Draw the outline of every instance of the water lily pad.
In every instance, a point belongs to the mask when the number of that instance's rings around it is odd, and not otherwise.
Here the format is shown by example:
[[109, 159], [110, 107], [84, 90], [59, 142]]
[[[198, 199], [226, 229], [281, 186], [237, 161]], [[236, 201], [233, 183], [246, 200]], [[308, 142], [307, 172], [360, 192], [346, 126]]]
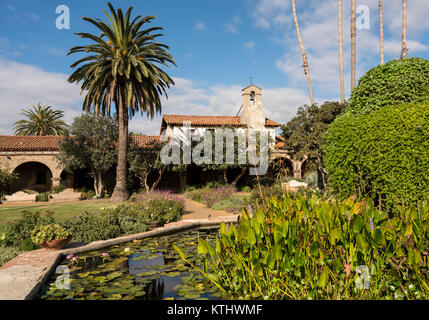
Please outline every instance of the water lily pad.
[[114, 272], [112, 273], [111, 273], [106, 276], [107, 280], [109, 280], [110, 281], [119, 277], [124, 273], [120, 272]]
[[176, 277], [180, 275], [180, 272], [170, 272], [163, 274], [167, 277]]
[[185, 294], [184, 297], [186, 299], [196, 299], [200, 297], [200, 294], [195, 292], [189, 292]]

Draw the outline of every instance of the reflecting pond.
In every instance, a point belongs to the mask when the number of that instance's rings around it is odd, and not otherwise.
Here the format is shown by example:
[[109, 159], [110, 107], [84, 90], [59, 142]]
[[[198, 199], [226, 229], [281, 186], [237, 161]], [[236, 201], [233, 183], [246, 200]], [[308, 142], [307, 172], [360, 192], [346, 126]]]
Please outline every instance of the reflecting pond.
[[[63, 299], [90, 300], [129, 300], [133, 299], [148, 300], [173, 299], [218, 299], [221, 295], [213, 284], [181, 259], [173, 247], [174, 243], [185, 252], [191, 262], [201, 267], [201, 259], [197, 254], [197, 244], [200, 236], [212, 243], [215, 241], [218, 229], [207, 230], [201, 229], [159, 237], [137, 240], [103, 249], [84, 253], [74, 256], [69, 256], [60, 264], [60, 268], [67, 271], [62, 274], [54, 274], [50, 280], [41, 290], [39, 298], [53, 300]], [[63, 279], [70, 279], [69, 283]]]

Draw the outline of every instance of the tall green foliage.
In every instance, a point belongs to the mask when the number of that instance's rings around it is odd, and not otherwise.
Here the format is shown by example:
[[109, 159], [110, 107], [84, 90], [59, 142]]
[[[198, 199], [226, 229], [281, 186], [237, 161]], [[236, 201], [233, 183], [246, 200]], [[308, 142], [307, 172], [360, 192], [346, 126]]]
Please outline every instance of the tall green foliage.
[[77, 33], [81, 38], [91, 41], [89, 45], [73, 47], [68, 54], [81, 53], [85, 55], [70, 66], [76, 68], [68, 80], [72, 82], [81, 83], [82, 91], [86, 91], [86, 95], [83, 105], [83, 109], [110, 114], [111, 106], [115, 107], [119, 122], [118, 147], [118, 157], [116, 175], [116, 185], [111, 199], [122, 201], [128, 199], [127, 182], [128, 125], [129, 117], [139, 112], [153, 118], [155, 114], [161, 112], [161, 97], [174, 82], [171, 77], [160, 67], [168, 67], [170, 63], [174, 65], [173, 57], [168, 53], [169, 48], [166, 44], [158, 43], [158, 38], [163, 35], [157, 32], [163, 29], [159, 27], [151, 27], [144, 29], [156, 17], [152, 16], [140, 16], [132, 17], [132, 6], [125, 13], [120, 9], [115, 9], [112, 4], [108, 3], [110, 14], [105, 12], [108, 22], [101, 20], [86, 17], [82, 18], [98, 29], [97, 34]]
[[104, 190], [103, 179], [107, 171], [115, 165], [117, 157], [117, 150], [116, 146], [118, 134], [118, 127], [117, 123], [114, 119], [93, 114], [85, 114], [75, 118], [70, 130], [59, 144], [59, 154], [57, 157], [58, 161], [63, 165], [66, 170], [71, 171], [78, 169], [88, 168], [94, 176], [94, 189], [98, 197], [103, 196]]
[[297, 116], [281, 127], [285, 145], [284, 149], [288, 151], [289, 155], [296, 159], [301, 159], [307, 156], [307, 161], [311, 161], [315, 163], [318, 169], [319, 183], [319, 188], [322, 189], [326, 187], [326, 172], [322, 162], [322, 150], [323, 136], [329, 125], [334, 121], [336, 117], [343, 113], [347, 106], [347, 103], [331, 102], [326, 102], [319, 107], [315, 105], [301, 107], [298, 109]]
[[397, 104], [423, 100], [429, 98], [429, 61], [422, 58], [408, 58], [410, 59], [393, 60], [384, 65], [380, 65], [370, 70], [359, 80], [359, 84], [353, 91], [351, 98], [349, 111], [353, 113], [369, 113], [378, 109], [384, 106], [393, 106]]
[[[356, 202], [349, 198], [341, 202], [321, 199], [315, 196], [308, 198], [288, 195], [281, 200], [273, 199], [267, 201], [267, 210], [255, 210], [251, 218], [248, 211], [244, 211], [238, 227], [222, 225], [215, 247], [210, 246], [204, 239], [199, 239], [198, 252], [205, 257], [205, 267], [201, 272], [223, 290], [224, 298], [306, 299], [425, 299], [429, 297], [428, 275], [429, 261], [426, 250], [429, 244], [429, 207], [427, 202], [402, 211], [399, 216], [389, 219], [388, 214], [378, 210], [369, 202]], [[178, 250], [182, 257], [186, 259], [183, 253]]]
[[60, 135], [64, 134], [67, 128], [66, 123], [61, 119], [64, 115], [64, 112], [59, 110], [53, 110], [51, 106], [42, 106], [40, 102], [37, 106], [33, 106], [33, 110], [24, 110], [20, 113], [28, 119], [20, 120], [14, 123], [14, 132], [16, 135], [33, 136]]
[[369, 114], [363, 114], [357, 115], [347, 114], [338, 118], [330, 127], [325, 136], [324, 155], [324, 163], [328, 172], [330, 189], [343, 198], [352, 195], [367, 196], [375, 200], [384, 208], [393, 212], [397, 212], [400, 205], [410, 205], [429, 198], [429, 102], [426, 103], [384, 107]]

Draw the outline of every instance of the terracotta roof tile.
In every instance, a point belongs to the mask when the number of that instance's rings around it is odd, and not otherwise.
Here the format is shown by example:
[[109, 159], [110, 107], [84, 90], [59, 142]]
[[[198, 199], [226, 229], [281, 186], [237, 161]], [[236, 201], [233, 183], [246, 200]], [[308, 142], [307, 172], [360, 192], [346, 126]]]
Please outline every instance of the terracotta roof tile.
[[[191, 126], [219, 126], [223, 125], [230, 126], [243, 127], [246, 125], [242, 123], [241, 124], [239, 116], [205, 116], [183, 115], [163, 115], [163, 121], [168, 125], [183, 125], [183, 121], [191, 121]], [[265, 125], [268, 127], [276, 127], [281, 125], [281, 124], [267, 118]]]
[[[57, 151], [59, 141], [64, 137], [60, 136], [12, 136], [0, 135], [0, 151]], [[155, 141], [160, 140], [160, 136], [133, 136], [132, 139], [134, 139], [139, 147], [143, 147], [148, 143]]]
[[54, 151], [58, 150], [58, 142], [63, 136], [10, 136], [0, 135], [0, 151]]

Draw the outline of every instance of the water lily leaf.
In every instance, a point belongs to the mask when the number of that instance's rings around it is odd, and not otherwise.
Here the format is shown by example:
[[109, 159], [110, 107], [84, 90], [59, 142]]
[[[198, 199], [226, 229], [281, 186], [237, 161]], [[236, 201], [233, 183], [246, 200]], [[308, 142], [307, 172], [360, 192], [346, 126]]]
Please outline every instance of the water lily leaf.
[[169, 272], [163, 275], [166, 275], [164, 276], [171, 277], [175, 277], [180, 275], [180, 273], [178, 272]]
[[124, 273], [118, 271], [107, 275], [106, 277], [109, 281], [115, 279], [119, 277]]
[[186, 299], [196, 299], [200, 297], [200, 294], [198, 293], [193, 292], [189, 292], [185, 294], [184, 297]]
[[81, 278], [85, 278], [89, 276], [90, 272], [86, 272], [84, 273], [80, 273], [76, 275]]
[[119, 300], [123, 297], [119, 294], [115, 294], [111, 295], [111, 296], [106, 299], [108, 300]]

